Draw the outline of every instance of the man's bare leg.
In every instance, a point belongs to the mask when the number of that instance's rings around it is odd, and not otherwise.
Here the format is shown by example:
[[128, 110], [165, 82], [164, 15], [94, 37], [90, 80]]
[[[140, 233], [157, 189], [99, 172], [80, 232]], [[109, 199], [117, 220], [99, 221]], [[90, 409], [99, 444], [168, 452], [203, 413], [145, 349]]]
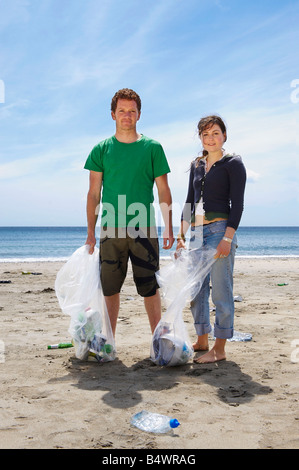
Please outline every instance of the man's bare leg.
[[194, 362], [199, 363], [211, 363], [220, 361], [226, 359], [225, 349], [226, 339], [224, 339], [216, 338], [215, 343], [212, 349], [205, 354], [200, 357], [196, 359], [194, 359]]
[[154, 333], [154, 331], [161, 318], [161, 300], [159, 291], [157, 290], [155, 294], [152, 296], [148, 297], [144, 297], [144, 303], [146, 311], [148, 315], [150, 325], [152, 333]]
[[116, 327], [118, 315], [119, 314], [120, 302], [120, 294], [118, 293], [111, 296], [105, 296], [105, 300], [110, 320], [113, 337], [115, 338]]

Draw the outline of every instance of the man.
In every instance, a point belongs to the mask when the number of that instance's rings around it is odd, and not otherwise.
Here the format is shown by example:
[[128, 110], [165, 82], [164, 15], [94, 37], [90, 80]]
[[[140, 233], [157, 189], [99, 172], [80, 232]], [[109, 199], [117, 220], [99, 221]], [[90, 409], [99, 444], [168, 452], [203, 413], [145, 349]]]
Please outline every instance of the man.
[[170, 249], [174, 244], [171, 207], [172, 200], [167, 178], [167, 174], [170, 170], [162, 146], [157, 142], [137, 132], [136, 126], [141, 114], [141, 100], [137, 93], [125, 88], [115, 94], [111, 103], [111, 115], [117, 127], [114, 136], [106, 139], [93, 148], [86, 161], [85, 168], [90, 170], [90, 184], [87, 199], [87, 229], [88, 233], [86, 244], [90, 245], [90, 252], [92, 254], [96, 243], [95, 228], [97, 220], [97, 210], [102, 196], [101, 238], [100, 245], [101, 281], [113, 334], [115, 333], [120, 304], [120, 291], [126, 276], [128, 257], [131, 261], [134, 280], [138, 293], [143, 297], [152, 333], [161, 318], [161, 301], [155, 274], [159, 267], [159, 249], [155, 226], [153, 208], [153, 187], [155, 182], [157, 188], [161, 210], [165, 225], [163, 236], [163, 249]]

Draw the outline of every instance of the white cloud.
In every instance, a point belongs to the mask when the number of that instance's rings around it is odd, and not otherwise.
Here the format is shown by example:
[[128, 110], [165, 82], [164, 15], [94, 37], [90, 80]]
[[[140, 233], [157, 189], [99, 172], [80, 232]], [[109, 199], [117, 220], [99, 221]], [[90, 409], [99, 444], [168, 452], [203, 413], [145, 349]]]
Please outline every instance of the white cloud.
[[247, 169], [247, 182], [256, 182], [260, 179], [261, 175], [260, 174], [253, 171], [249, 169]]

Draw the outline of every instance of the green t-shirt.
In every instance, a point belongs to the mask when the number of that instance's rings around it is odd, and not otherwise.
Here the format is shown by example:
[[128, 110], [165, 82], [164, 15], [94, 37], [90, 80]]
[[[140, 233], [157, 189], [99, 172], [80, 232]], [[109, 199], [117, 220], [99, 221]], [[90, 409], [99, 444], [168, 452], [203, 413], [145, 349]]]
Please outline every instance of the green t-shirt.
[[170, 172], [169, 166], [163, 149], [160, 143], [143, 135], [135, 142], [129, 144], [120, 142], [113, 136], [102, 141], [93, 148], [86, 161], [84, 168], [90, 170], [103, 173], [102, 212], [102, 226], [113, 227], [123, 227], [130, 226], [149, 227], [155, 225], [155, 219], [153, 203], [154, 199], [153, 188], [155, 178]]

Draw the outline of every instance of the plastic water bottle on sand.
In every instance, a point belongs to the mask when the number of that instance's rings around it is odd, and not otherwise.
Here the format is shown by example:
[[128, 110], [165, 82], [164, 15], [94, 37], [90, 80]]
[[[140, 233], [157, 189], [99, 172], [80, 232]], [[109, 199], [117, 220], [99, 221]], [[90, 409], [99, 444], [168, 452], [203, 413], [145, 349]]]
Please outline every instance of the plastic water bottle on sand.
[[180, 425], [177, 419], [174, 419], [167, 416], [156, 413], [152, 413], [144, 410], [137, 413], [131, 418], [131, 424], [143, 431], [155, 433], [167, 433], [171, 431]]
[[235, 342], [240, 342], [251, 341], [252, 337], [253, 336], [249, 333], [245, 333], [237, 331], [234, 331], [234, 334], [232, 338], [228, 339], [228, 341]]

